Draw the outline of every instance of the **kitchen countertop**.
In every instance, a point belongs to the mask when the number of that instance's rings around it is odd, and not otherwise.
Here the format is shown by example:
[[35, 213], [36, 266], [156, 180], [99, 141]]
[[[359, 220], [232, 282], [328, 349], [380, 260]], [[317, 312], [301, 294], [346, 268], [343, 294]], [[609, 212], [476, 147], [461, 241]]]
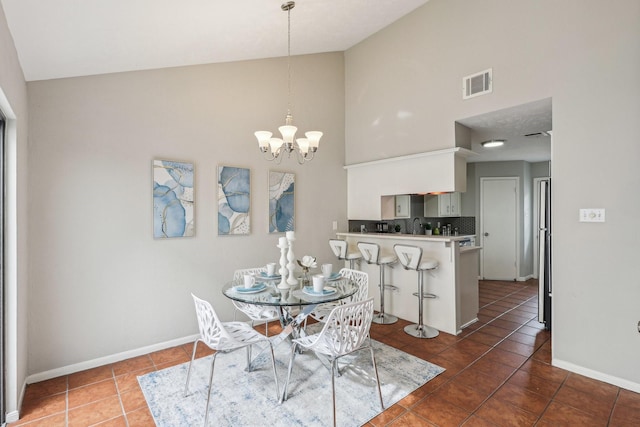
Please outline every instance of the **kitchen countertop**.
[[358, 232], [340, 232], [336, 235], [341, 235], [354, 237], [358, 236], [361, 237], [369, 236], [383, 239], [404, 240], [413, 240], [437, 242], [454, 242], [463, 240], [476, 235], [462, 235], [454, 236], [432, 235], [418, 235], [399, 233], [384, 233], [368, 232], [364, 233]]

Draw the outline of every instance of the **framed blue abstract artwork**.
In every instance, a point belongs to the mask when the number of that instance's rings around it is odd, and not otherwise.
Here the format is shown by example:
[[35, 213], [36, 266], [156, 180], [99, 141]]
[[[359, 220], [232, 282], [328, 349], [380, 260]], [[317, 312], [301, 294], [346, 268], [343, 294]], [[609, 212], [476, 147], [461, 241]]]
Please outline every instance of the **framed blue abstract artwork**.
[[242, 168], [226, 166], [219, 166], [218, 171], [218, 235], [244, 235], [250, 233], [250, 170], [246, 168]]
[[276, 233], [288, 231], [294, 231], [295, 183], [295, 175], [292, 173], [273, 171], [269, 171], [269, 233]]
[[154, 238], [192, 237], [195, 233], [194, 214], [194, 163], [189, 163], [161, 160], [153, 160], [153, 232]]

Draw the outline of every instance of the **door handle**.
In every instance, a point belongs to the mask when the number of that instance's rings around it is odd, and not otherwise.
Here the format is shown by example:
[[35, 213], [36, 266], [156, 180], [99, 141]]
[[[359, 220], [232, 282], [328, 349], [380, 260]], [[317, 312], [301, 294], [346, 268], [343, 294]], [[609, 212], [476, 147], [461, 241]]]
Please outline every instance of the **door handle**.
[[489, 236], [489, 234], [490, 233], [486, 232], [484, 234], [485, 237]]

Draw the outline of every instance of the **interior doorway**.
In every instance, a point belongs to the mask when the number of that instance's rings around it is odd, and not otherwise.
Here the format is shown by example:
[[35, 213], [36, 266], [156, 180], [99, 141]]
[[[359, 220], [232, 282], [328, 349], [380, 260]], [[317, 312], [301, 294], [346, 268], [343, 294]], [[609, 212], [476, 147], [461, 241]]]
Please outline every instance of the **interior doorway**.
[[519, 212], [518, 206], [519, 194], [519, 177], [485, 177], [480, 179], [481, 183], [480, 188], [480, 241], [483, 248], [481, 256], [481, 275], [484, 280], [517, 280], [519, 268], [519, 255], [518, 234]]

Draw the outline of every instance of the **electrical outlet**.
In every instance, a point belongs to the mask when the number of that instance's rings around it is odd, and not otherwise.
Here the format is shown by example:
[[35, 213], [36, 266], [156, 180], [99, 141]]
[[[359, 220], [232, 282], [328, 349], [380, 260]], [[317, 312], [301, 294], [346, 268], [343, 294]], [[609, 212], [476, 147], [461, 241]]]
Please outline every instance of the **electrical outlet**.
[[587, 209], [580, 209], [579, 218], [579, 222], [605, 222], [605, 209], [597, 209], [589, 208]]

